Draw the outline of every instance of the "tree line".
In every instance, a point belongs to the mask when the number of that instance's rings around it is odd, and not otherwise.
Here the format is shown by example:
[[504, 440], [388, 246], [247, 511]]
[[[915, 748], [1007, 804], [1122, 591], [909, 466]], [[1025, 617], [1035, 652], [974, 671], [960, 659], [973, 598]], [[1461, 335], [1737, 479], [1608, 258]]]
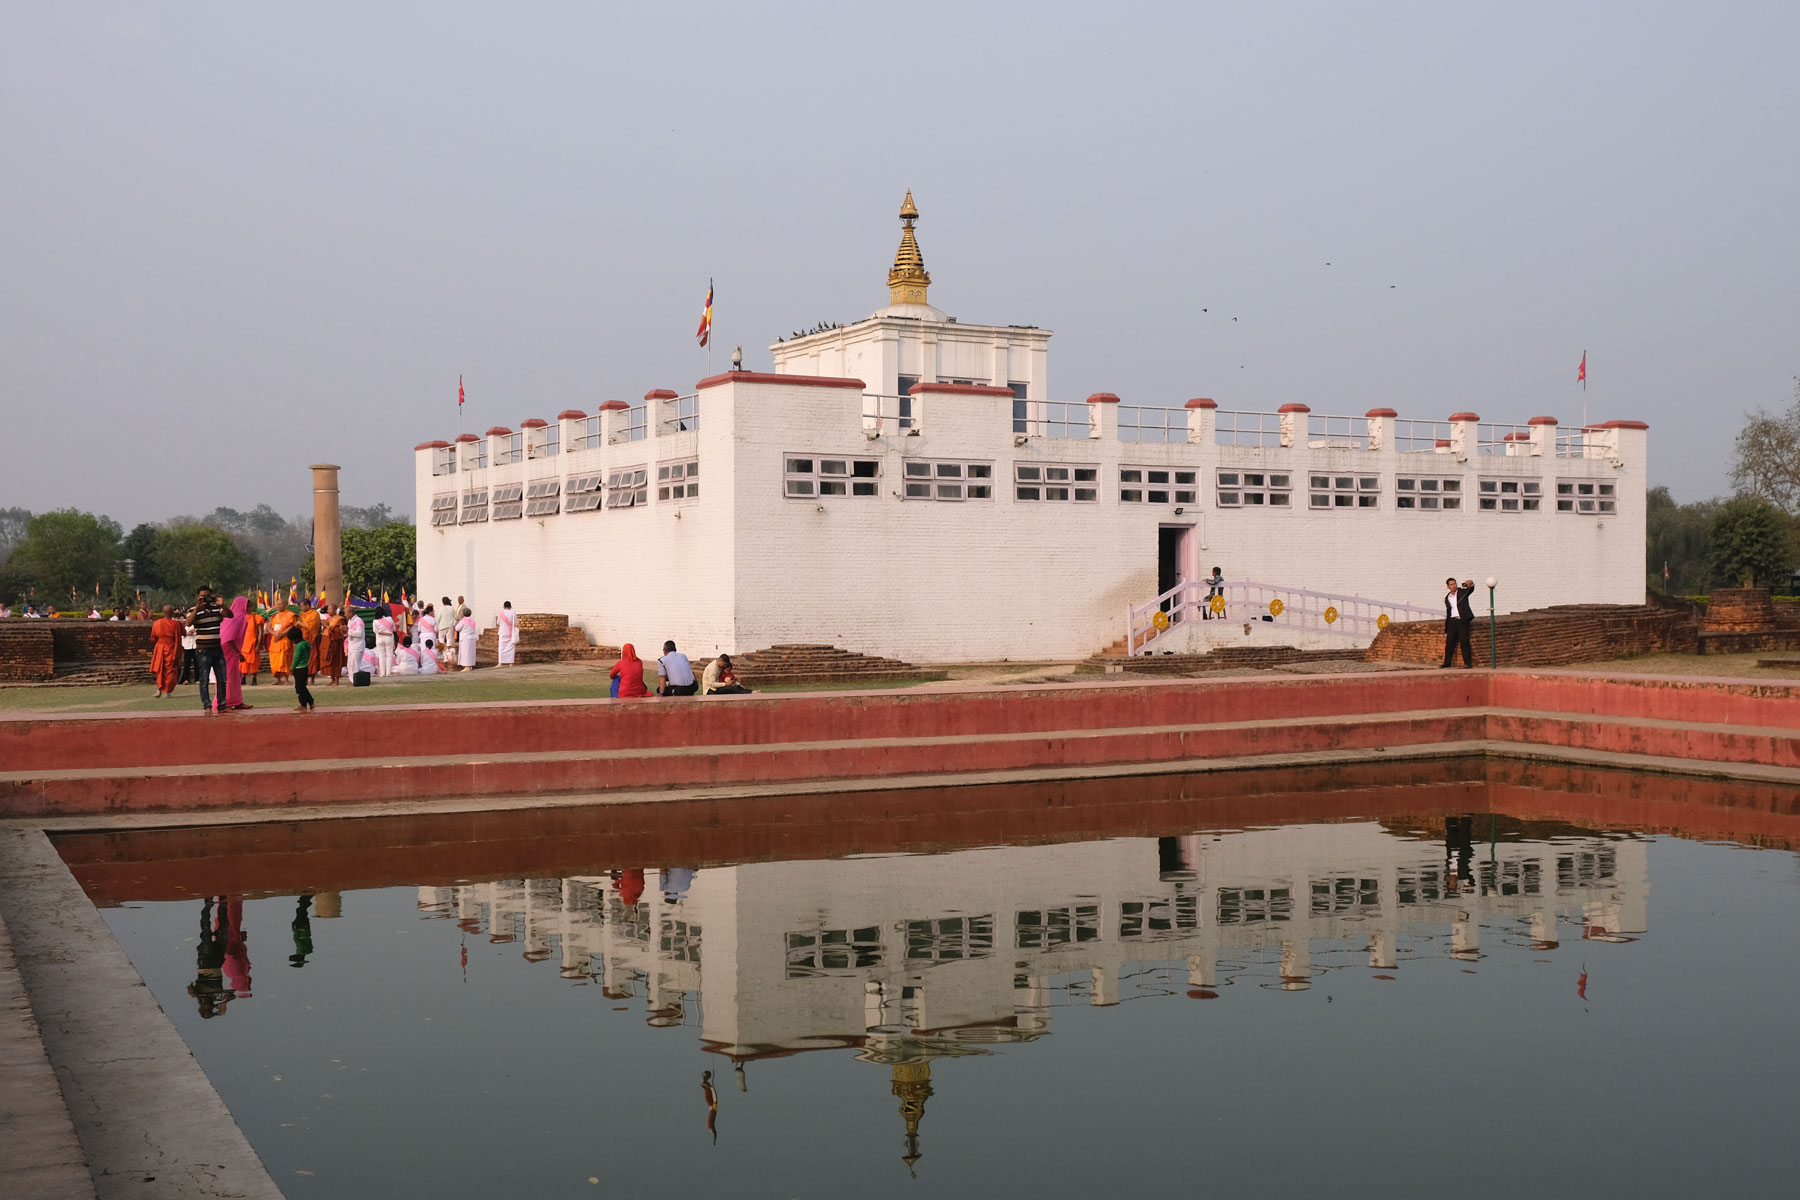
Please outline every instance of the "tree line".
[[[139, 596], [151, 605], [189, 601], [199, 585], [212, 585], [226, 594], [251, 593], [272, 583], [283, 596], [293, 578], [304, 592], [312, 586], [311, 520], [285, 517], [266, 503], [246, 512], [220, 506], [204, 517], [183, 516], [137, 524], [128, 532], [111, 517], [70, 508], [37, 514], [22, 508], [0, 508], [0, 596], [22, 610], [26, 603], [61, 608], [135, 608]], [[356, 590], [416, 590], [414, 527], [384, 504], [340, 509], [346, 585]]]
[[1800, 375], [1795, 375], [1793, 399], [1785, 410], [1773, 414], [1761, 409], [1751, 414], [1735, 439], [1731, 480], [1734, 496], [1677, 504], [1666, 487], [1652, 488], [1648, 494], [1646, 542], [1648, 582], [1653, 589], [1675, 595], [1701, 594], [1716, 586], [1765, 585], [1783, 593], [1791, 588], [1790, 576], [1800, 557]]

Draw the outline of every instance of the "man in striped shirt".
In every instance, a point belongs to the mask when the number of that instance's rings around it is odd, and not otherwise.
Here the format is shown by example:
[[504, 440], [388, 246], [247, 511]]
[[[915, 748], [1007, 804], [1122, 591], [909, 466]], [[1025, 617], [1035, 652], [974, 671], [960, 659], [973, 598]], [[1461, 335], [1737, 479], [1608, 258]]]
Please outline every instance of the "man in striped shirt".
[[[195, 605], [186, 613], [186, 622], [194, 629], [196, 662], [198, 668], [200, 697], [203, 711], [212, 714], [224, 706], [226, 699], [226, 665], [220, 637], [220, 628], [225, 614], [209, 587], [198, 588]], [[216, 673], [218, 684], [217, 707], [209, 688], [209, 680]]]

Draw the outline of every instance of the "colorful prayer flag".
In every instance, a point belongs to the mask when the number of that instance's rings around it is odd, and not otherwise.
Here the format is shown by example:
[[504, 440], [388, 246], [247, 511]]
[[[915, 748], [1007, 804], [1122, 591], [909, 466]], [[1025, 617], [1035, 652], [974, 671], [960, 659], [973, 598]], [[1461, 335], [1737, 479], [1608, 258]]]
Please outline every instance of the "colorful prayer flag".
[[299, 600], [299, 595], [297, 585], [297, 577], [291, 577], [290, 584], [290, 590], [288, 596], [288, 604], [293, 605], [298, 604]]
[[709, 278], [709, 287], [701, 319], [696, 334], [698, 344], [702, 347], [707, 346], [709, 340], [712, 321], [713, 295], [714, 291], [713, 282]]

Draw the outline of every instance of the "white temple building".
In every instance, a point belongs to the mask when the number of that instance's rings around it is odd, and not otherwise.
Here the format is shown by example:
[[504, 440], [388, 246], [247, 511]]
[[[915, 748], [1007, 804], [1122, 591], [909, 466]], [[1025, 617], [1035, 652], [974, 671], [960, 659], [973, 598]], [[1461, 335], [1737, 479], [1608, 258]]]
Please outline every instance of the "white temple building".
[[[1253, 642], [1307, 646], [1365, 645], [1383, 621], [1439, 616], [1445, 576], [1496, 578], [1500, 613], [1561, 603], [1643, 603], [1647, 425], [1622, 419], [1565, 431], [1553, 417], [1520, 413], [1502, 425], [1468, 412], [1401, 417], [1392, 407], [1332, 416], [1295, 401], [1272, 413], [1224, 411], [1208, 398], [1136, 406], [1108, 393], [1057, 399], [1049, 387], [1047, 329], [965, 323], [932, 305], [909, 192], [887, 306], [861, 321], [776, 342], [771, 371], [730, 370], [693, 386], [567, 410], [416, 447], [419, 587], [425, 597], [463, 594], [486, 624], [504, 600], [517, 611], [564, 613], [596, 642], [657, 647], [668, 637], [696, 656], [810, 642], [922, 662], [1077, 659], [1125, 640], [1139, 652]], [[1226, 620], [1197, 621], [1211, 594], [1198, 581], [1221, 567]]]

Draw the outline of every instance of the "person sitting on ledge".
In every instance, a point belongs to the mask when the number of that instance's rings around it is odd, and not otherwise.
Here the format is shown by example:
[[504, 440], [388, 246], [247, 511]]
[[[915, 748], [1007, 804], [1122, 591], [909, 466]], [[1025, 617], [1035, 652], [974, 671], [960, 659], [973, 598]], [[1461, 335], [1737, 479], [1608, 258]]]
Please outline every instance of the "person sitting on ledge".
[[657, 671], [660, 681], [658, 694], [662, 696], [693, 696], [698, 690], [698, 684], [692, 671], [690, 662], [685, 655], [677, 651], [675, 641], [669, 640], [664, 643], [663, 654], [657, 661]]
[[610, 670], [610, 677], [617, 680], [617, 687], [613, 694], [621, 699], [645, 697], [649, 695], [644, 678], [644, 665], [636, 653], [634, 645], [626, 642], [622, 647], [621, 657]]
[[736, 677], [731, 659], [728, 654], [721, 653], [706, 666], [702, 679], [702, 695], [725, 695], [750, 694], [751, 690], [741, 685]]

